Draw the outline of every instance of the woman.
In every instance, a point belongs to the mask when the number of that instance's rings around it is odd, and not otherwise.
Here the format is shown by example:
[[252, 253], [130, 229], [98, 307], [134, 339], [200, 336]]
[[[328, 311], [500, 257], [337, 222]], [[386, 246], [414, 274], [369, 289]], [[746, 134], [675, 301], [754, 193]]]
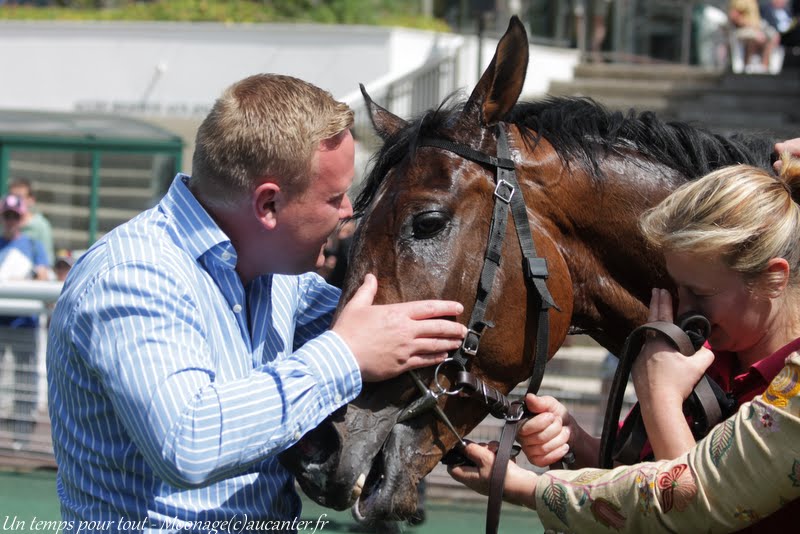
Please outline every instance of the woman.
[[[551, 471], [539, 476], [511, 465], [506, 481], [505, 499], [537, 509], [544, 525], [561, 530], [592, 531], [604, 527], [634, 532], [662, 529], [677, 531], [737, 531], [789, 504], [756, 528], [763, 532], [800, 516], [795, 498], [800, 497], [800, 359], [800, 322], [797, 313], [800, 303], [800, 162], [784, 157], [780, 178], [754, 167], [738, 166], [722, 169], [678, 189], [645, 217], [641, 226], [646, 237], [664, 251], [667, 268], [678, 289], [679, 313], [691, 309], [707, 316], [712, 324], [710, 340], [714, 353], [705, 348], [687, 359], [658, 338], [647, 342], [633, 369], [633, 378], [655, 457], [663, 461], [622, 467], [612, 470]], [[597, 462], [597, 441], [586, 434], [556, 399], [530, 396], [525, 401], [537, 415], [523, 426], [518, 437], [528, 458], [537, 465], [548, 465], [572, 449], [579, 467]], [[705, 371], [724, 381], [743, 405], [735, 417], [718, 426], [696, 445], [680, 406]], [[479, 467], [451, 467], [452, 477], [479, 491], [485, 490], [494, 453], [485, 448], [471, 444], [465, 452]], [[649, 320], [672, 320], [672, 301], [667, 291], [653, 290]], [[764, 395], [748, 402], [766, 388]]]

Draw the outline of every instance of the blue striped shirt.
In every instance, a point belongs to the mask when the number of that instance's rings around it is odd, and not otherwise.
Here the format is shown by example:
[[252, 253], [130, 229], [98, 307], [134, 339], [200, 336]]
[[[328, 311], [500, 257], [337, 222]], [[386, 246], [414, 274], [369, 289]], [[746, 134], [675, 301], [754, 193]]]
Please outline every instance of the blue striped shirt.
[[278, 462], [276, 456], [336, 409], [356, 397], [362, 387], [357, 363], [347, 345], [328, 328], [340, 292], [312, 273], [298, 276], [263, 275], [244, 287], [235, 270], [237, 255], [230, 241], [186, 187], [187, 176], [179, 174], [161, 203], [109, 233], [80, 258], [71, 271], [51, 320], [47, 358], [49, 405], [54, 447], [59, 470], [57, 485], [63, 518], [77, 529], [80, 521], [108, 521], [97, 530], [120, 530], [120, 521], [131, 521], [125, 531], [154, 529], [203, 532], [212, 521], [234, 520], [245, 531], [249, 521], [295, 519], [301, 511], [292, 476]]

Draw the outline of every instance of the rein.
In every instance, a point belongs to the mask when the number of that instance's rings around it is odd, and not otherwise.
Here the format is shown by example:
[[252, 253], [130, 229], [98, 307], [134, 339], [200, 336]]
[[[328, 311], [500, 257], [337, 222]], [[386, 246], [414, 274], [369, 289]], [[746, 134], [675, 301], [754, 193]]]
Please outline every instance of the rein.
[[[494, 209], [476, 297], [465, 338], [453, 355], [437, 367], [434, 376], [435, 391], [426, 386], [414, 371], [409, 372], [422, 395], [402, 411], [397, 422], [405, 421], [432, 409], [439, 418], [458, 439], [462, 447], [466, 444], [438, 404], [439, 396], [457, 394], [481, 399], [495, 418], [505, 419], [491, 475], [486, 527], [487, 534], [495, 534], [498, 529], [504, 483], [508, 462], [517, 449], [513, 446], [518, 429], [524, 420], [532, 415], [526, 408], [523, 399], [512, 400], [471, 373], [467, 371], [469, 359], [477, 354], [482, 336], [493, 324], [485, 318], [486, 309], [491, 296], [495, 275], [500, 265], [509, 212], [512, 216], [523, 257], [522, 267], [529, 290], [529, 309], [538, 309], [536, 343], [532, 347], [533, 368], [526, 393], [536, 393], [541, 385], [546, 365], [549, 342], [549, 308], [557, 308], [545, 282], [549, 275], [546, 259], [537, 255], [530, 228], [526, 206], [510, 154], [506, 129], [502, 123], [497, 125], [497, 156], [491, 156], [465, 145], [438, 138], [422, 138], [418, 146], [436, 148], [450, 152], [468, 160], [495, 168]], [[456, 388], [450, 391], [440, 385], [439, 378], [443, 365], [453, 363], [460, 368], [455, 381]], [[443, 462], [453, 464], [466, 459], [456, 451], [450, 451]]]
[[[618, 424], [625, 390], [634, 360], [638, 355], [649, 333], [665, 337], [682, 355], [691, 356], [704, 344], [710, 331], [710, 324], [704, 316], [690, 312], [677, 319], [677, 324], [664, 321], [651, 322], [634, 329], [625, 341], [611, 388], [604, 421], [599, 458], [600, 468], [611, 469], [615, 461], [627, 465], [638, 463], [647, 437], [638, 402], [634, 407], [620, 430]], [[696, 440], [701, 439], [719, 422], [735, 412], [735, 401], [705, 374], [684, 403], [684, 412], [692, 416], [691, 430]]]

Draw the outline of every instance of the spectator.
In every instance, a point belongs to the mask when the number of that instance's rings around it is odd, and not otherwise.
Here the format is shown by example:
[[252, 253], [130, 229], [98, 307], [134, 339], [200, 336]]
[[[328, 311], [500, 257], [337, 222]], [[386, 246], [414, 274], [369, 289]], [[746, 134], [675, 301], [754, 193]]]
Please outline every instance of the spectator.
[[768, 23], [779, 31], [780, 35], [780, 43], [786, 50], [786, 54], [784, 62], [784, 67], [796, 67], [800, 66], [800, 24], [798, 24], [798, 17], [800, 6], [800, 2], [796, 2], [794, 7], [789, 6], [788, 0], [771, 0], [766, 4], [762, 5], [761, 15]]
[[291, 474], [278, 462], [278, 454], [360, 393], [363, 382], [384, 380], [415, 368], [439, 363], [460, 344], [467, 328], [449, 319], [463, 311], [462, 304], [437, 300], [373, 306], [378, 282], [371, 273], [331, 323], [341, 293], [310, 271], [322, 266], [323, 246], [340, 221], [353, 215], [347, 192], [354, 176], [353, 114], [347, 105], [307, 82], [287, 76], [264, 74], [247, 77], [227, 88], [197, 130], [192, 176], [178, 174], [160, 204], [108, 233], [74, 263], [50, 322], [47, 362], [49, 405], [63, 521], [145, 521], [148, 531], [199, 531], [203, 526], [229, 520], [230, 529], [247, 532], [270, 530], [300, 517], [300, 503]]
[[[38, 322], [38, 316], [0, 316], [0, 354], [10, 348], [14, 364], [13, 416], [2, 422], [2, 429], [13, 432], [17, 440], [33, 431], [35, 410], [37, 402], [36, 329]], [[7, 195], [0, 204], [2, 215], [3, 234], [0, 238], [0, 281], [9, 281], [33, 279], [47, 279], [49, 272], [45, 253], [40, 243], [21, 233], [21, 222], [27, 211], [23, 198], [15, 195]]]
[[74, 258], [72, 252], [65, 249], [60, 249], [57, 254], [54, 269], [55, 276], [58, 281], [63, 282], [66, 280], [67, 275], [74, 264]]
[[9, 193], [21, 197], [25, 202], [27, 211], [22, 221], [22, 233], [40, 242], [43, 246], [48, 259], [48, 266], [54, 266], [54, 252], [52, 232], [52, 228], [49, 221], [42, 213], [38, 211], [35, 205], [36, 201], [30, 181], [23, 179], [15, 179], [9, 185]]
[[[779, 33], [761, 18], [757, 0], [730, 0], [728, 16], [734, 28], [734, 33], [737, 39], [743, 43], [745, 48], [744, 59], [744, 65], [747, 72], [769, 73], [772, 50], [779, 44]], [[760, 56], [761, 64], [753, 64], [752, 60], [756, 55]]]
[[342, 223], [335, 234], [329, 240], [325, 250], [326, 258], [324, 266], [319, 272], [326, 280], [330, 284], [338, 288], [342, 288], [349, 260], [349, 254], [356, 225], [355, 221], [349, 220]]
[[0, 239], [0, 281], [33, 279], [46, 280], [49, 274], [48, 269], [48, 261], [42, 244], [22, 233], [22, 221], [27, 213], [27, 208], [23, 199], [16, 195], [10, 194], [2, 200], [0, 205], [3, 221], [3, 235]]
[[[597, 62], [603, 61], [602, 48], [607, 32], [607, 17], [612, 0], [573, 0], [573, 10], [575, 18], [576, 30], [576, 34], [579, 48], [583, 49], [586, 38], [590, 39], [589, 54], [588, 56], [590, 60]], [[587, 20], [591, 20], [591, 29], [586, 22]]]
[[791, 27], [793, 23], [791, 10], [787, 0], [769, 0], [765, 3], [760, 4], [760, 14], [764, 21], [781, 34], [787, 32]]

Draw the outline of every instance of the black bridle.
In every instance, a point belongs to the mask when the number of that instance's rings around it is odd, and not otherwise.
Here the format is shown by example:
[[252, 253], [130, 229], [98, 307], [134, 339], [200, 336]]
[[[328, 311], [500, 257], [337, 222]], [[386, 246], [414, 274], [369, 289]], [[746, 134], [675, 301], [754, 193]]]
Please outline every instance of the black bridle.
[[[409, 373], [422, 394], [399, 414], [397, 422], [402, 422], [432, 410], [464, 446], [464, 441], [438, 403], [439, 398], [448, 395], [460, 395], [480, 398], [488, 407], [493, 416], [505, 420], [491, 476], [486, 528], [486, 532], [493, 534], [497, 532], [507, 465], [511, 457], [517, 431], [524, 420], [532, 415], [525, 407], [524, 399], [513, 400], [467, 371], [468, 360], [477, 354], [482, 336], [487, 329], [494, 326], [485, 316], [496, 272], [500, 265], [509, 212], [512, 216], [523, 257], [522, 266], [529, 294], [529, 309], [538, 309], [536, 343], [531, 345], [533, 366], [527, 392], [536, 393], [541, 385], [547, 360], [549, 341], [549, 308], [557, 308], [547, 287], [548, 269], [546, 259], [537, 255], [530, 228], [525, 201], [516, 176], [514, 161], [510, 157], [507, 131], [501, 122], [497, 127], [497, 156], [492, 156], [465, 145], [438, 138], [422, 138], [417, 148], [430, 147], [447, 151], [473, 162], [495, 168], [494, 210], [475, 302], [468, 325], [468, 332], [459, 349], [436, 368], [432, 387], [425, 385], [414, 370]], [[439, 379], [445, 365], [455, 365], [460, 368], [455, 381], [455, 388], [450, 390], [442, 386]]]

